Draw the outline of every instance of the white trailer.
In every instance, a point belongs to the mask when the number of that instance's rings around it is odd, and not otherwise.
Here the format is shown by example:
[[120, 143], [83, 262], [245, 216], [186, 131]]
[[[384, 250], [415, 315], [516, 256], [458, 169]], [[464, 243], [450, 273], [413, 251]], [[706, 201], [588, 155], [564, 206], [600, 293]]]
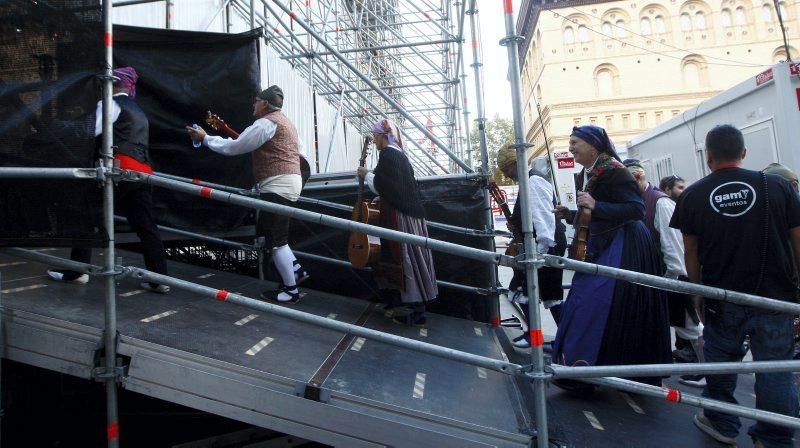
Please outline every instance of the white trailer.
[[661, 178], [674, 174], [681, 176], [689, 182], [695, 181], [710, 173], [705, 161], [705, 136], [715, 125], [732, 124], [743, 132], [747, 152], [743, 166], [750, 169], [759, 170], [773, 162], [779, 162], [800, 173], [800, 151], [796, 146], [800, 140], [800, 63], [782, 62], [758, 74], [686, 111], [672, 119], [636, 137], [628, 143], [629, 157], [640, 158], [647, 172], [648, 179], [656, 185]]

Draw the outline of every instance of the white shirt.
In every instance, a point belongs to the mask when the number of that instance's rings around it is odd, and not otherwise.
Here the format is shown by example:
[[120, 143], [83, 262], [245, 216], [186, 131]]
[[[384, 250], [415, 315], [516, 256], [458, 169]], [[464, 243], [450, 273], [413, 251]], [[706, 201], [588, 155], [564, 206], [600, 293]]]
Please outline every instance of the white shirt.
[[660, 246], [666, 270], [665, 276], [671, 278], [677, 278], [681, 275], [686, 275], [686, 270], [684, 256], [684, 245], [682, 235], [679, 229], [671, 228], [669, 224], [675, 209], [675, 202], [667, 197], [657, 199], [654, 221], [654, 228], [660, 233]]
[[553, 211], [553, 199], [554, 191], [550, 182], [540, 176], [534, 175], [530, 176], [529, 189], [529, 197], [531, 213], [531, 219], [536, 235], [537, 246], [539, 253], [545, 253], [556, 244], [554, 238], [556, 220]]
[[[113, 95], [110, 103], [111, 113], [111, 124], [115, 123], [121, 113], [121, 108], [117, 102], [113, 100], [113, 97], [120, 96], [129, 96], [124, 92], [120, 92]], [[102, 100], [97, 102], [96, 111], [95, 134], [95, 138], [96, 137], [102, 134], [102, 121], [103, 115]]]
[[[210, 150], [228, 156], [232, 156], [244, 154], [254, 151], [273, 138], [277, 129], [277, 124], [266, 118], [259, 118], [250, 126], [243, 131], [237, 139], [225, 138], [218, 136], [206, 135], [202, 141]], [[301, 177], [297, 174], [282, 174], [280, 175], [272, 176], [259, 182], [258, 187], [259, 191], [275, 193], [293, 202], [298, 200], [302, 187]], [[305, 151], [302, 142], [298, 140], [298, 152], [304, 157]]]

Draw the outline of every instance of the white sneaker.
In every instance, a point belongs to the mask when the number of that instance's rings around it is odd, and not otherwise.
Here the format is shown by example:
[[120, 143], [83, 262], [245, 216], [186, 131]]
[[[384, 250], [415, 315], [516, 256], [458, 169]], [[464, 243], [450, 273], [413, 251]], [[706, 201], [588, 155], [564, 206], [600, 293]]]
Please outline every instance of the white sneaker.
[[513, 345], [518, 348], [530, 348], [530, 343], [525, 337], [513, 342]]
[[83, 284], [87, 284], [89, 280], [89, 274], [83, 274], [76, 278], [71, 280], [64, 280], [64, 273], [56, 270], [48, 270], [47, 273], [49, 277], [53, 280], [68, 283]]
[[162, 294], [166, 294], [170, 292], [171, 288], [170, 287], [166, 285], [160, 284], [154, 287], [148, 282], [144, 282], [140, 284], [141, 288], [154, 292]]

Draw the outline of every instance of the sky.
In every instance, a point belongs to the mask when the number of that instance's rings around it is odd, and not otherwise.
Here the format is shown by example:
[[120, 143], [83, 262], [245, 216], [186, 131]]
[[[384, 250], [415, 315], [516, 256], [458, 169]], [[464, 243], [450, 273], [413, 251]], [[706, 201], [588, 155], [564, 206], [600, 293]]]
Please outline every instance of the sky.
[[[508, 48], [500, 45], [499, 41], [506, 36], [503, 0], [477, 0], [483, 53], [483, 76], [482, 80], [486, 117], [491, 120], [497, 113], [501, 118], [512, 119], [513, 114], [511, 103], [511, 87], [507, 77], [508, 65]], [[468, 73], [469, 89], [467, 95], [472, 117], [476, 117], [475, 112], [475, 93], [471, 69]], [[514, 25], [516, 28], [516, 16], [522, 0], [513, 0], [514, 14]], [[466, 60], [470, 65], [472, 61], [471, 48], [465, 44]]]

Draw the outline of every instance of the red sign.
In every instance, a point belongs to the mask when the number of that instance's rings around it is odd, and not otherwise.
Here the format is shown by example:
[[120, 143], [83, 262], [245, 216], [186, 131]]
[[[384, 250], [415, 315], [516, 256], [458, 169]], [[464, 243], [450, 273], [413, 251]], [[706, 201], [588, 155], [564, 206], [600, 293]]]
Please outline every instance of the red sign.
[[773, 72], [772, 68], [769, 69], [761, 73], [756, 76], [756, 85], [759, 86], [773, 79]]
[[557, 163], [558, 169], [562, 169], [573, 168], [575, 167], [575, 162], [574, 158], [570, 157], [571, 158], [557, 159]]
[[800, 75], [800, 63], [790, 64], [790, 75]]

